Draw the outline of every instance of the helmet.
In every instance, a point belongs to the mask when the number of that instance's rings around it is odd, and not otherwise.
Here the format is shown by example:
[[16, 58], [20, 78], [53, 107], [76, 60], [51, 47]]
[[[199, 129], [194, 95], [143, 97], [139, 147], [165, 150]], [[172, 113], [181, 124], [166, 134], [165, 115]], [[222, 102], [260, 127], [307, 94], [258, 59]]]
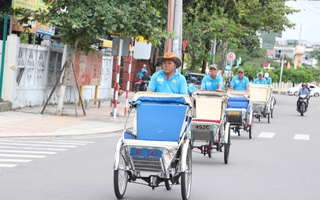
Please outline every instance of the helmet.
[[306, 87], [307, 86], [306, 83], [302, 83], [301, 86], [302, 87]]
[[198, 81], [196, 77], [191, 77], [191, 79], [190, 79], [192, 83], [194, 83]]
[[265, 73], [264, 77], [267, 78], [269, 77], [269, 73]]

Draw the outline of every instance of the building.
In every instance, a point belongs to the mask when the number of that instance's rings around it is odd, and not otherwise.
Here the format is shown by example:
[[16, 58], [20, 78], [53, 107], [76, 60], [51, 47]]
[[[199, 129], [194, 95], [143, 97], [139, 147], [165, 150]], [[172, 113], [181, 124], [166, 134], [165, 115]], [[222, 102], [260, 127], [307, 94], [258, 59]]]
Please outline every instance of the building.
[[296, 61], [297, 65], [308, 65], [314, 67], [316, 66], [317, 60], [313, 58], [310, 57], [310, 52], [312, 52], [317, 45], [317, 44], [304, 41], [300, 41], [300, 44], [298, 40], [289, 40], [278, 38], [276, 38], [276, 40], [274, 48], [274, 58], [280, 61], [281, 56], [284, 55], [287, 57], [292, 58], [293, 61]]

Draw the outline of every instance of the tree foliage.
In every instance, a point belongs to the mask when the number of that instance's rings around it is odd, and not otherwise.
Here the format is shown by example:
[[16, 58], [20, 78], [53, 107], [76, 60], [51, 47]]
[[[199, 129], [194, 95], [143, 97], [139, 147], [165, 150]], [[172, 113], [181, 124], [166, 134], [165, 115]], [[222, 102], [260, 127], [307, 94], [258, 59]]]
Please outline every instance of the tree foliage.
[[214, 60], [215, 62], [219, 62], [220, 66], [224, 66], [225, 56], [226, 52], [235, 48], [246, 48], [248, 54], [254, 54], [257, 49], [259, 49], [259, 41], [257, 35], [257, 31], [274, 32], [279, 32], [287, 28], [291, 28], [295, 25], [288, 20], [286, 16], [298, 11], [284, 5], [284, 0], [277, 1], [257, 0], [241, 0], [237, 1], [209, 0], [190, 1], [188, 8], [185, 8], [184, 21], [184, 38], [189, 40], [188, 51], [196, 61], [191, 68], [200, 64], [202, 60], [206, 62], [213, 62], [213, 57], [209, 55], [210, 53], [212, 41], [216, 38], [218, 42], [216, 49], [217, 54]]

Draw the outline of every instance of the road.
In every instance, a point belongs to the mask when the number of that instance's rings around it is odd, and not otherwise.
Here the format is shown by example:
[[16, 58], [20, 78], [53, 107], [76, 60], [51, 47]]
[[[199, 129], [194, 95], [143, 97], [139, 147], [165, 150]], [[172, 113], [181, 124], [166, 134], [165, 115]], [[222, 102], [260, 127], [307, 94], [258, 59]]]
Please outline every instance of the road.
[[[239, 136], [232, 134], [229, 164], [225, 165], [223, 161], [223, 153], [214, 153], [212, 158], [204, 157], [197, 150], [193, 150], [193, 177], [191, 199], [204, 200], [213, 199], [236, 200], [246, 200], [250, 199], [259, 200], [303, 200], [315, 200], [320, 199], [320, 193], [318, 192], [320, 176], [319, 170], [320, 138], [318, 125], [320, 110], [320, 98], [311, 98], [309, 110], [302, 118], [295, 109], [297, 97], [281, 96], [276, 95], [277, 103], [270, 124], [264, 118], [259, 122], [254, 120], [252, 140], [245, 131]], [[30, 139], [0, 140], [0, 166], [14, 163], [4, 160], [17, 159], [21, 162], [15, 162], [15, 166], [0, 167], [0, 199], [5, 200], [105, 200], [116, 199], [113, 190], [113, 172], [112, 168], [114, 149], [120, 134], [111, 134], [107, 136], [86, 138]], [[172, 191], [167, 191], [163, 186], [152, 190], [150, 187], [129, 183], [124, 199], [137, 200], [181, 199], [180, 186], [173, 186]], [[21, 152], [21, 151], [37, 151], [33, 153]], [[41, 157], [26, 157], [26, 155], [37, 156]], [[4, 156], [9, 154], [17, 157]]]

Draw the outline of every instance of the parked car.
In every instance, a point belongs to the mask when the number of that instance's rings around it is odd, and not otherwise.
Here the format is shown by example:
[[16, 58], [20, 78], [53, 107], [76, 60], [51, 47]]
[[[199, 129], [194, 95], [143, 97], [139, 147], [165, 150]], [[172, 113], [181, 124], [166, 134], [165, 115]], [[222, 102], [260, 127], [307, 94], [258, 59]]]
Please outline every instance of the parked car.
[[[310, 95], [314, 97], [319, 97], [320, 93], [320, 88], [317, 86], [313, 84], [308, 84], [308, 85], [310, 89]], [[300, 88], [301, 88], [301, 84], [298, 84], [297, 86], [289, 88], [287, 93], [292, 96], [293, 95], [297, 95]]]
[[204, 76], [205, 78], [206, 74], [192, 72], [188, 72], [184, 74], [184, 75], [186, 79], [187, 83], [191, 83], [190, 82], [191, 77], [193, 77], [197, 78], [198, 82], [197, 81], [197, 85], [201, 85], [201, 82]]

